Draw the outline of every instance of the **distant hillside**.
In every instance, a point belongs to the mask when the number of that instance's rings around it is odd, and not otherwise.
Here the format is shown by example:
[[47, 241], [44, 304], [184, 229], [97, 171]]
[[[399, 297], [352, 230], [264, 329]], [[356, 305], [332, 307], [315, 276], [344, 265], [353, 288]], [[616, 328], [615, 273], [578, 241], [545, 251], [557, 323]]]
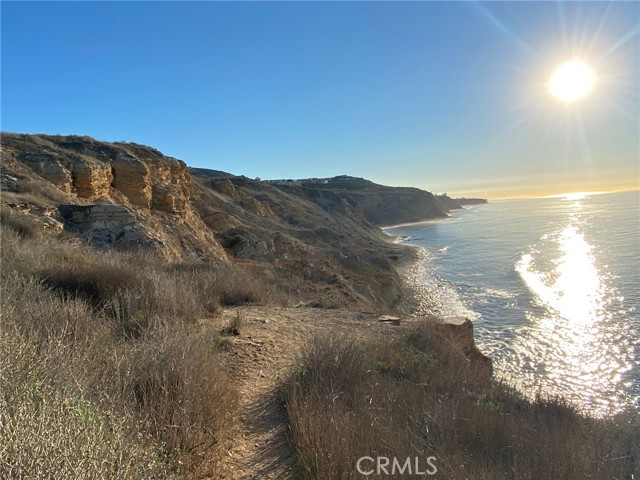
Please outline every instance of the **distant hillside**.
[[455, 199], [450, 198], [447, 194], [439, 194], [441, 195], [436, 195], [436, 199], [439, 201], [443, 208], [450, 210], [454, 210], [461, 209], [461, 204]]
[[405, 187], [390, 187], [377, 184], [365, 179], [343, 175], [330, 178], [320, 178], [293, 180], [273, 180], [268, 182], [285, 191], [321, 205], [324, 210], [331, 212], [336, 199], [345, 200], [356, 209], [360, 210], [365, 219], [376, 226], [387, 226], [405, 223], [417, 222], [429, 219], [446, 217], [449, 210], [461, 208], [454, 200], [446, 196], [436, 196], [429, 192], [415, 188]]

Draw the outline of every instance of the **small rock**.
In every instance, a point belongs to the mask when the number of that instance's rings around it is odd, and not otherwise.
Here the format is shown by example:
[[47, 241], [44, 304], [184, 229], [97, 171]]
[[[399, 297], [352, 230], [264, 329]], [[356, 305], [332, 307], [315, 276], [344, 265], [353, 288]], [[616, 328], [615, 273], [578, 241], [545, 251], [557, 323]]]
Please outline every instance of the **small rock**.
[[400, 318], [398, 317], [387, 315], [385, 315], [380, 317], [378, 321], [381, 322], [387, 322], [392, 324], [393, 325], [400, 325]]

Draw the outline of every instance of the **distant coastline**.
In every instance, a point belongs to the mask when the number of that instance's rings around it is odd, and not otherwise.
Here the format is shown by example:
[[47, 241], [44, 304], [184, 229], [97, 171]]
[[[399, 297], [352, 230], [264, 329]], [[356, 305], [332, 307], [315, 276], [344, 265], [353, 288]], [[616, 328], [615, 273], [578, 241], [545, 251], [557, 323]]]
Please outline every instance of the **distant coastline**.
[[454, 199], [459, 205], [463, 206], [468, 205], [485, 204], [488, 203], [488, 199], [478, 198], [456, 198]]

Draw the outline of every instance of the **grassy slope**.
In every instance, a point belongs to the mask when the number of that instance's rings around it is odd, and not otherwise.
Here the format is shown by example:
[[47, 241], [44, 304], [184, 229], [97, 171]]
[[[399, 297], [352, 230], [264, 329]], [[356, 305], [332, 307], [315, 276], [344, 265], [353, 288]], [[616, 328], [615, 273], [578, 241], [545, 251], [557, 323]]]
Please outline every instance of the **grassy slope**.
[[[424, 323], [399, 342], [363, 342], [350, 337], [322, 337], [313, 342], [304, 354], [298, 369], [291, 377], [286, 391], [287, 405], [300, 478], [325, 479], [363, 478], [356, 470], [356, 461], [363, 456], [397, 458], [402, 466], [407, 458], [420, 458], [422, 472], [427, 467], [426, 459], [432, 455], [438, 471], [434, 478], [483, 480], [520, 479], [534, 480], [629, 479], [640, 470], [640, 422], [638, 416], [630, 414], [608, 419], [596, 419], [583, 416], [560, 398], [540, 398], [530, 403], [499, 383], [486, 379], [450, 345], [449, 340]], [[413, 474], [399, 475], [397, 470], [394, 476], [372, 474], [369, 478], [416, 478]], [[364, 463], [368, 470], [374, 463]]]
[[[30, 225], [4, 221], [2, 225], [2, 304], [0, 421], [3, 425], [0, 455], [0, 478], [185, 478], [204, 470], [215, 479], [223, 475], [217, 466], [231, 443], [240, 402], [237, 379], [230, 377], [228, 343], [220, 334], [222, 329], [200, 324], [196, 319], [213, 316], [221, 305], [251, 304], [276, 305], [288, 301], [252, 271], [211, 264], [160, 263], [157, 258], [133, 253], [102, 253], [69, 238], [42, 237]], [[370, 341], [353, 335], [315, 342], [303, 354], [285, 392], [299, 478], [328, 479], [355, 478], [355, 460], [361, 456], [436, 457], [439, 478], [520, 479], [628, 478], [637, 471], [640, 442], [637, 416], [602, 420], [583, 417], [560, 400], [541, 399], [530, 404], [499, 384], [488, 381], [442, 337], [425, 325], [405, 338]], [[286, 349], [291, 334], [279, 333], [276, 340]]]
[[201, 328], [195, 320], [214, 314], [221, 305], [278, 301], [252, 272], [206, 264], [165, 264], [150, 256], [99, 252], [75, 241], [40, 236], [28, 226], [3, 223], [2, 234], [1, 308], [2, 312], [0, 414], [1, 433], [0, 478], [159, 478], [190, 473], [206, 457], [210, 462], [223, 453], [237, 411], [237, 392], [225, 370], [224, 343], [218, 332]]

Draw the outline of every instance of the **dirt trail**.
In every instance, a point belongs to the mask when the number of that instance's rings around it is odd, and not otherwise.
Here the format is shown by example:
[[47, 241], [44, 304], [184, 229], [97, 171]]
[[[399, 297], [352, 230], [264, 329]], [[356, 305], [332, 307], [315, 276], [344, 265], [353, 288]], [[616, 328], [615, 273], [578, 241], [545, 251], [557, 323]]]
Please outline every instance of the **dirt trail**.
[[379, 322], [379, 316], [365, 313], [305, 308], [240, 307], [226, 310], [221, 317], [214, 320], [222, 328], [238, 313], [244, 317], [244, 325], [239, 336], [232, 337], [233, 347], [230, 353], [230, 367], [233, 377], [238, 379], [241, 400], [239, 420], [233, 441], [222, 464], [215, 469], [223, 472], [221, 478], [230, 480], [251, 479], [280, 480], [292, 478], [292, 450], [287, 437], [286, 414], [280, 396], [280, 388], [297, 359], [302, 346], [316, 334], [347, 334], [360, 337], [393, 336], [401, 332], [404, 328]]

